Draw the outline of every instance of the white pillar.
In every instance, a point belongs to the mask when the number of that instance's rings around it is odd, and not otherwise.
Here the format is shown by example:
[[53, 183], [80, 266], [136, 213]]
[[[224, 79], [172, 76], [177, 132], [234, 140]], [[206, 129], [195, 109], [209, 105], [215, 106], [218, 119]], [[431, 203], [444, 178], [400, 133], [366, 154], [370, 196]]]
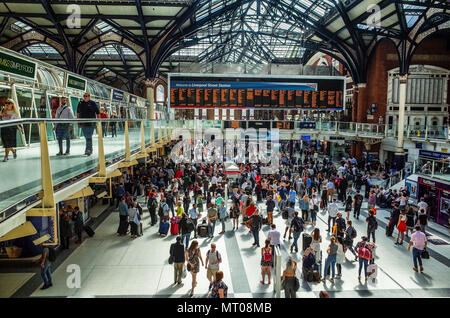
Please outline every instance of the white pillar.
[[407, 74], [401, 75], [399, 77], [400, 88], [399, 86], [399, 110], [398, 123], [397, 128], [398, 126], [397, 147], [396, 156], [400, 157], [404, 157], [404, 148], [403, 150], [404, 142], [404, 131], [405, 115], [406, 93], [407, 78]]

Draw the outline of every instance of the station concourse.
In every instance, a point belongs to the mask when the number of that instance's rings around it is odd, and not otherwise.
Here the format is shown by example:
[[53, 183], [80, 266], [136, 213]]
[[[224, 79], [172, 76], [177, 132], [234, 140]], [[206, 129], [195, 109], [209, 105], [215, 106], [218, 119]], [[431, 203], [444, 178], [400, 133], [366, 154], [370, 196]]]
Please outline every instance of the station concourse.
[[9, 0], [0, 3], [0, 142], [4, 151], [0, 159], [0, 298], [240, 298], [244, 299], [295, 298], [319, 298], [324, 291], [332, 298], [450, 298], [450, 141], [449, 118], [450, 78], [450, 4], [444, 0], [187, 0], [47, 1]]

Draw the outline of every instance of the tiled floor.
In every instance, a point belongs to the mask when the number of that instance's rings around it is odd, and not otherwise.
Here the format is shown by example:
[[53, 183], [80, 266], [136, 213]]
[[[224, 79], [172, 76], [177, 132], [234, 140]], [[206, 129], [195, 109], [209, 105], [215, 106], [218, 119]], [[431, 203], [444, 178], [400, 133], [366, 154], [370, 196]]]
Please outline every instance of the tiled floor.
[[[53, 287], [43, 291], [38, 289], [30, 296], [37, 297], [58, 296], [83, 297], [186, 297], [191, 287], [191, 278], [189, 273], [181, 286], [173, 285], [173, 267], [167, 263], [170, 244], [176, 240], [174, 236], [162, 237], [158, 235], [156, 226], [148, 227], [149, 217], [145, 211], [144, 226], [144, 236], [133, 240], [129, 237], [119, 237], [115, 235], [118, 224], [118, 213], [113, 213], [97, 228], [95, 237], [87, 239], [53, 273]], [[379, 268], [377, 280], [366, 282], [357, 280], [358, 263], [353, 262], [353, 256], [348, 252], [348, 260], [343, 266], [343, 274], [341, 279], [336, 279], [334, 284], [328, 281], [324, 283], [308, 283], [302, 280], [297, 297], [317, 297], [320, 290], [328, 290], [333, 297], [450, 297], [450, 270], [448, 264], [449, 246], [439, 246], [439, 253], [445, 255], [447, 265], [433, 258], [424, 261], [425, 272], [421, 274], [412, 271], [412, 257], [405, 244], [399, 247], [395, 246], [392, 238], [387, 238], [384, 234], [384, 229], [380, 227], [377, 232], [377, 241], [376, 262]], [[201, 252], [204, 258], [211, 241], [215, 242], [223, 258], [222, 266], [230, 297], [274, 297], [272, 285], [260, 285], [260, 251], [251, 245], [254, 239], [242, 225], [237, 232], [230, 231], [222, 235], [217, 234], [221, 229], [221, 224], [216, 224], [216, 236], [212, 240], [199, 238]], [[66, 282], [70, 274], [65, 271], [69, 264], [78, 264], [81, 269], [81, 288], [68, 289]], [[206, 297], [208, 292], [208, 282], [206, 278], [206, 271], [203, 267], [198, 275], [198, 283], [194, 297]], [[319, 213], [318, 224], [323, 238], [322, 249], [325, 250], [330, 241], [326, 231], [326, 214]], [[289, 254], [290, 241], [286, 240], [282, 244], [283, 263], [290, 255], [294, 260], [301, 261], [301, 254]], [[354, 222], [359, 237], [365, 234], [364, 216]], [[284, 221], [279, 214], [275, 212], [275, 222], [280, 231], [284, 231]], [[269, 228], [264, 225], [259, 241], [263, 242]], [[231, 230], [232, 226], [228, 221], [226, 229]], [[306, 231], [313, 231], [311, 225]]]
[[24, 284], [32, 277], [34, 276], [34, 273], [0, 273], [0, 298], [6, 298], [10, 297]]

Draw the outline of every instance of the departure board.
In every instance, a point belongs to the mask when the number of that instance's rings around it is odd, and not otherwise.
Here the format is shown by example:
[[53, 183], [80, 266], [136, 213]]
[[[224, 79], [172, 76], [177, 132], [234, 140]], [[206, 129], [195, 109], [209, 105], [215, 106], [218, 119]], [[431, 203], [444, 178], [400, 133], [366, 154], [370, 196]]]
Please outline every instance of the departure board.
[[338, 110], [344, 109], [345, 91], [345, 76], [267, 76], [219, 74], [172, 74], [168, 76], [170, 93], [169, 106], [173, 108], [191, 109], [200, 108], [225, 109], [292, 109], [313, 110], [317, 109]]

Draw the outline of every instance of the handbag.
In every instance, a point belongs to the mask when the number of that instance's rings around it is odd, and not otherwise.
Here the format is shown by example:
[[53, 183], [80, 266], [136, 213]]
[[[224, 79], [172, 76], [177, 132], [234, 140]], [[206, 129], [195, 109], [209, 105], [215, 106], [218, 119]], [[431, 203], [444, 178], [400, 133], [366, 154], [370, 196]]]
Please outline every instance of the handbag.
[[187, 271], [185, 266], [183, 266], [182, 277], [183, 279], [186, 278], [187, 274]]
[[187, 271], [191, 272], [189, 271], [191, 271], [191, 266], [189, 262], [187, 265]]
[[430, 257], [429, 252], [425, 249], [424, 249], [421, 254], [421, 258], [425, 259], [429, 259]]
[[173, 260], [173, 256], [169, 256], [168, 262], [169, 264], [173, 264], [174, 258]]

